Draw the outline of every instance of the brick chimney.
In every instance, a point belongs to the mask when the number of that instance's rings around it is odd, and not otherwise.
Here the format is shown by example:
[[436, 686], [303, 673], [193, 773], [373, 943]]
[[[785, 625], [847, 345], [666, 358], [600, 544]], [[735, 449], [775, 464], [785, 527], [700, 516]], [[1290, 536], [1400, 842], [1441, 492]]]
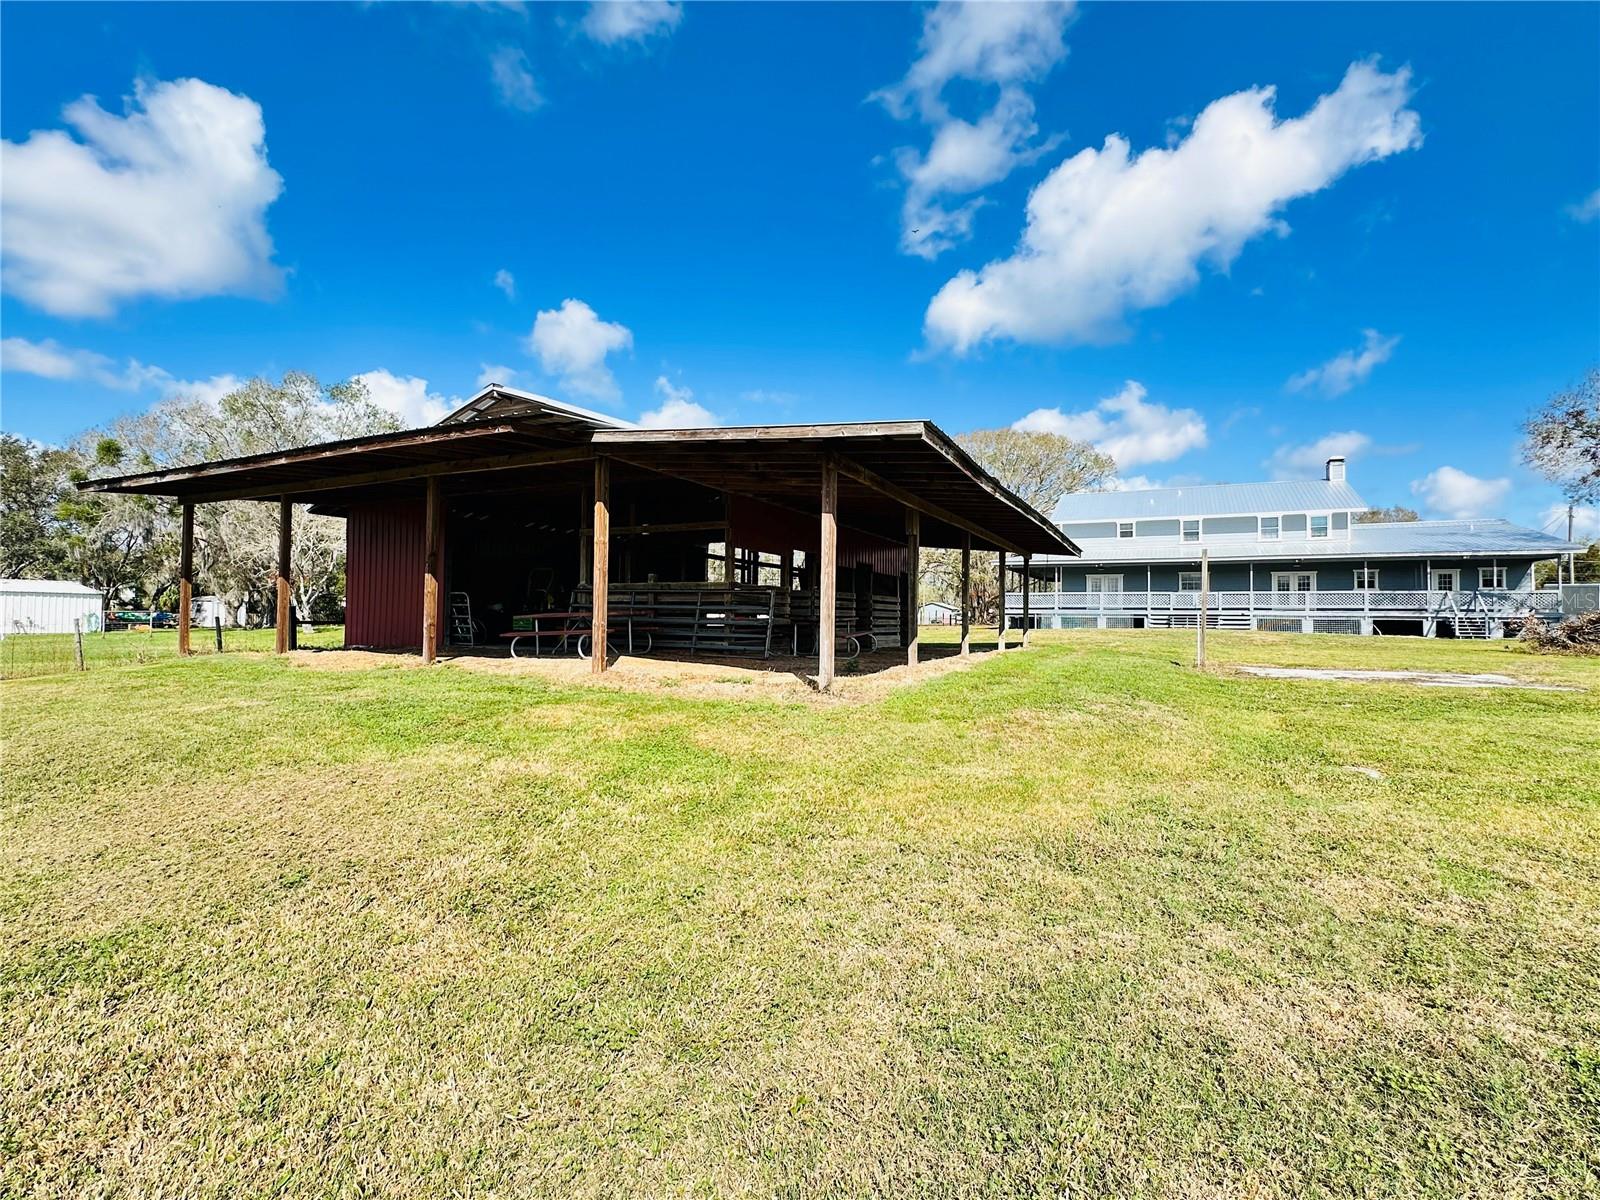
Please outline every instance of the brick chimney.
[[1346, 459], [1342, 456], [1335, 456], [1327, 459], [1325, 469], [1325, 480], [1332, 482], [1344, 482], [1346, 478]]

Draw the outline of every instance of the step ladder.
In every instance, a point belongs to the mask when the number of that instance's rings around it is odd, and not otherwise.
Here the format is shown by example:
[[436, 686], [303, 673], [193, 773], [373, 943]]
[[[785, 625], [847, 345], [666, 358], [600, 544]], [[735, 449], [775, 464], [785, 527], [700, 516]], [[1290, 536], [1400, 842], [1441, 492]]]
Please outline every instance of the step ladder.
[[449, 595], [449, 644], [470, 646], [476, 643], [468, 592], [451, 591]]

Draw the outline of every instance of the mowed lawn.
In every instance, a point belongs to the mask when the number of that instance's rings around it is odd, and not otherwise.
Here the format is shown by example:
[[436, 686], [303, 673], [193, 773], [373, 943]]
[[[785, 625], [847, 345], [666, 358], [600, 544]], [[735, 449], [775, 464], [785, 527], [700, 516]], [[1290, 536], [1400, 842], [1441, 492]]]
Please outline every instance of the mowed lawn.
[[1499, 671], [1579, 691], [1463, 691], [1196, 674], [1190, 634], [1042, 634], [1034, 646], [858, 704], [707, 700], [680, 689], [618, 691], [443, 666], [319, 671], [242, 653], [5, 683], [3, 865], [0, 869], [0, 1194], [35, 1196], [1592, 1196], [1600, 1186], [1600, 662], [1531, 657], [1513, 645], [1216, 634], [1216, 661]]

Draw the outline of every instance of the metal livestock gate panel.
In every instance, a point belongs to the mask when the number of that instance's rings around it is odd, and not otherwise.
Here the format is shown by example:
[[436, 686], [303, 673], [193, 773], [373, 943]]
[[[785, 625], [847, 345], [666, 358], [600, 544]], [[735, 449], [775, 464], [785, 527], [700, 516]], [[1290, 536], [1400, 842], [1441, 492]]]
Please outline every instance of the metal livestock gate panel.
[[346, 523], [346, 647], [420, 650], [422, 640], [425, 509], [421, 501], [396, 501], [352, 506]]

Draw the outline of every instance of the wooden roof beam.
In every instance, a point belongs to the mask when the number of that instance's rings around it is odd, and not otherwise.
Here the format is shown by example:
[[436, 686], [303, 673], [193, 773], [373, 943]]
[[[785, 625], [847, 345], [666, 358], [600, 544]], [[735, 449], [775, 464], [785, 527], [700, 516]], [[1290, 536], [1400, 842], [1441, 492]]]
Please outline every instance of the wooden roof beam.
[[297, 496], [367, 486], [461, 474], [474, 474], [587, 461], [595, 457], [588, 445], [502, 455], [476, 459], [448, 460], [298, 482], [280, 481], [186, 497], [193, 502], [213, 502], [244, 499], [270, 499], [282, 494]]
[[1019, 554], [1023, 553], [1020, 546], [979, 525], [892, 482], [848, 458], [841, 455], [837, 463], [840, 473], [900, 503], [962, 531], [993, 543], [999, 548]]

